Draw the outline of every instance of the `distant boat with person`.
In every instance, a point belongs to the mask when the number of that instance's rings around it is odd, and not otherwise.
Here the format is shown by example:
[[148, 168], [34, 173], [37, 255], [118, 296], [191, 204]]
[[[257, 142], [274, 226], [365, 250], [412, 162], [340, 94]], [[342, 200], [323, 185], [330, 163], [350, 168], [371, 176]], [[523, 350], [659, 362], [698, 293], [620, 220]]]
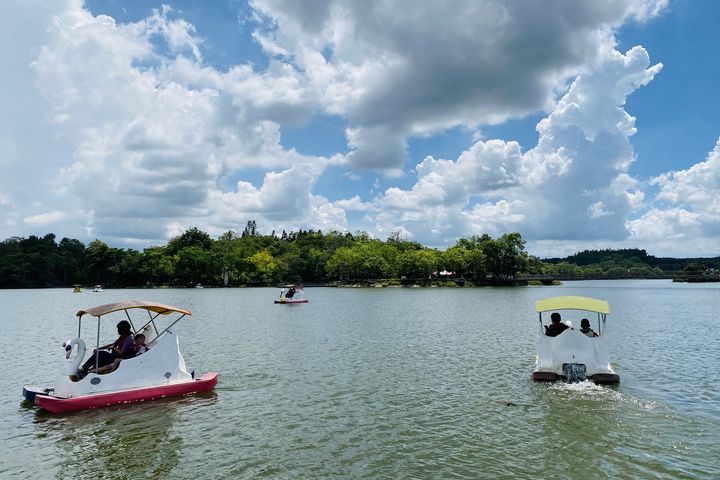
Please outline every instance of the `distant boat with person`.
[[304, 298], [304, 290], [302, 286], [295, 285], [291, 285], [282, 289], [280, 293], [280, 299], [273, 302], [276, 304], [297, 304], [308, 303], [308, 300]]

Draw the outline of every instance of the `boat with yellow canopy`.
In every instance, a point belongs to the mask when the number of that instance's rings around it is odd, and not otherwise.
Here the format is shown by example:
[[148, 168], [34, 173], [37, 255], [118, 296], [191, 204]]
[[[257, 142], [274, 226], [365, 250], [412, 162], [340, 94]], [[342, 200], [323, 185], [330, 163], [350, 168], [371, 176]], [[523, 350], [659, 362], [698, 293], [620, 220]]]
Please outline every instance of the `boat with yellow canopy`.
[[[612, 368], [609, 358], [609, 349], [605, 333], [607, 316], [611, 313], [607, 301], [581, 296], [561, 296], [544, 299], [537, 302], [535, 308], [539, 316], [540, 327], [535, 368], [531, 377], [537, 381], [556, 381], [561, 379], [572, 382], [576, 381], [591, 380], [598, 384], [611, 384], [619, 382], [619, 377]], [[547, 326], [543, 324], [543, 314], [549, 313], [552, 320]], [[597, 331], [590, 328], [591, 321], [587, 317], [596, 317]]]

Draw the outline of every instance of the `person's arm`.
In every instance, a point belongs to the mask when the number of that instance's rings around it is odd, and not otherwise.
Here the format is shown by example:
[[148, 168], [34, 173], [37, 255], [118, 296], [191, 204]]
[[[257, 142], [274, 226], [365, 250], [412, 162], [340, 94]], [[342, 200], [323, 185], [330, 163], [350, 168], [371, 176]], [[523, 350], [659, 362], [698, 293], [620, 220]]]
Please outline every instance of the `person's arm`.
[[93, 353], [94, 353], [98, 350], [107, 350], [112, 349], [113, 345], [112, 342], [111, 344], [107, 344], [93, 349]]
[[121, 355], [123, 353], [123, 349], [122, 349], [125, 344], [124, 340], [123, 343], [118, 345], [116, 348], [115, 343], [111, 344], [110, 347], [111, 352], [117, 355]]

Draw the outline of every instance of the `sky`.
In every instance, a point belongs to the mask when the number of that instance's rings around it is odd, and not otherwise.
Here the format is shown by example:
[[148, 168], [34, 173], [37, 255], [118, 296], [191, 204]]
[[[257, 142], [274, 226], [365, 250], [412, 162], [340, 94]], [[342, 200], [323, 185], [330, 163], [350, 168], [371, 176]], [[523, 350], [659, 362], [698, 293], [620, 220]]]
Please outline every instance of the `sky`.
[[98, 238], [113, 246], [138, 249], [163, 244], [193, 225], [216, 237], [229, 230], [239, 232], [253, 219], [261, 233], [286, 230], [363, 231], [382, 240], [395, 233], [428, 246], [445, 248], [470, 235], [522, 233], [529, 253], [542, 257], [564, 256], [589, 248], [644, 248], [653, 256], [720, 256], [720, 28], [720, 3], [712, 0], [544, 0], [432, 0], [425, 2], [374, 0], [232, 0], [202, 1], [102, 0], [13, 0], [0, 3], [0, 239], [51, 233], [88, 242]]

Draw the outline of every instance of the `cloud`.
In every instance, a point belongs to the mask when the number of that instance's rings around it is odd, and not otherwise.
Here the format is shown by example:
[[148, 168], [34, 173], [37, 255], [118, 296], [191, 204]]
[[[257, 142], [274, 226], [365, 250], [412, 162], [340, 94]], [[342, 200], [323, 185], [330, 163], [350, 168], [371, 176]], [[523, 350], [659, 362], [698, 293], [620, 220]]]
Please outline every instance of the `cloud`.
[[648, 242], [664, 244], [666, 249], [678, 250], [677, 246], [666, 245], [673, 242], [686, 248], [690, 245], [701, 245], [696, 249], [713, 255], [717, 254], [717, 238], [720, 232], [720, 138], [705, 160], [685, 170], [669, 172], [652, 179], [650, 183], [661, 188], [652, 203], [652, 207], [640, 217], [628, 222], [633, 238]]
[[389, 128], [384, 126], [378, 126], [367, 128], [347, 128], [346, 133], [348, 145], [352, 150], [347, 156], [348, 161], [354, 166], [362, 168], [395, 169], [394, 174], [398, 175], [398, 170], [403, 164], [407, 147], [404, 139]]
[[363, 202], [359, 196], [356, 195], [349, 199], [343, 199], [332, 202], [335, 206], [344, 210], [359, 211], [365, 211], [371, 209], [372, 205], [368, 203]]
[[61, 221], [66, 218], [66, 213], [59, 211], [50, 212], [26, 217], [23, 220], [24, 223], [31, 226], [44, 226], [60, 222]]
[[[302, 122], [314, 113], [313, 97], [304, 86], [304, 78], [288, 65], [272, 62], [266, 71], [256, 72], [248, 65], [237, 66], [223, 72], [202, 64], [201, 42], [194, 27], [166, 7], [135, 23], [117, 24], [110, 16], [94, 16], [75, 2], [53, 20], [50, 38], [32, 64], [38, 87], [52, 106], [54, 118], [64, 119], [55, 126], [74, 144], [73, 162], [61, 168], [53, 187], [66, 198], [79, 198], [91, 217], [87, 221], [92, 236], [123, 242], [139, 239], [160, 240], [177, 225], [203, 224], [209, 231], [236, 228], [252, 218], [260, 223], [311, 222], [315, 218], [327, 228], [347, 226], [342, 212], [331, 206], [318, 205], [310, 189], [327, 164], [341, 164], [342, 157], [308, 157], [281, 146], [280, 123]], [[238, 182], [236, 192], [225, 192], [219, 187], [225, 178], [252, 167], [282, 170], [266, 174], [264, 187], [256, 191], [248, 182]], [[162, 38], [174, 56], [164, 56], [155, 44]]]
[[[566, 2], [444, 1], [419, 3], [370, 1], [330, 0], [312, 3], [312, 8], [300, 8], [289, 0], [254, 0], [251, 5], [268, 20], [255, 33], [277, 48], [282, 48], [307, 75], [326, 112], [345, 116], [349, 123], [347, 135], [353, 150], [348, 161], [360, 168], [397, 169], [405, 160], [402, 147], [408, 135], [428, 134], [460, 125], [473, 129], [482, 124], [493, 124], [552, 108], [556, 90], [564, 88], [566, 81], [599, 61], [615, 45], [611, 31], [630, 19], [645, 20], [659, 13], [667, 5], [665, 0], [651, 1], [573, 2], [571, 9]], [[378, 155], [375, 138], [381, 138], [388, 146], [388, 154]]]
[[[462, 234], [520, 232], [528, 239], [601, 239], [619, 241], [630, 236], [626, 223], [629, 214], [638, 208], [644, 197], [637, 181], [626, 173], [635, 156], [629, 140], [635, 132], [634, 119], [623, 108], [627, 96], [650, 81], [663, 67], [659, 64], [650, 66], [648, 53], [640, 46], [623, 53], [609, 51], [597, 65], [577, 77], [549, 115], [537, 124], [539, 138], [536, 146], [523, 154], [517, 142], [497, 140], [479, 141], [453, 161], [427, 157], [417, 168], [417, 181], [408, 191], [393, 186], [375, 201], [385, 211], [383, 231], [403, 224], [415, 238], [430, 244], [442, 243], [453, 232]], [[446, 227], [428, 230], [424, 226], [437, 221]]]

